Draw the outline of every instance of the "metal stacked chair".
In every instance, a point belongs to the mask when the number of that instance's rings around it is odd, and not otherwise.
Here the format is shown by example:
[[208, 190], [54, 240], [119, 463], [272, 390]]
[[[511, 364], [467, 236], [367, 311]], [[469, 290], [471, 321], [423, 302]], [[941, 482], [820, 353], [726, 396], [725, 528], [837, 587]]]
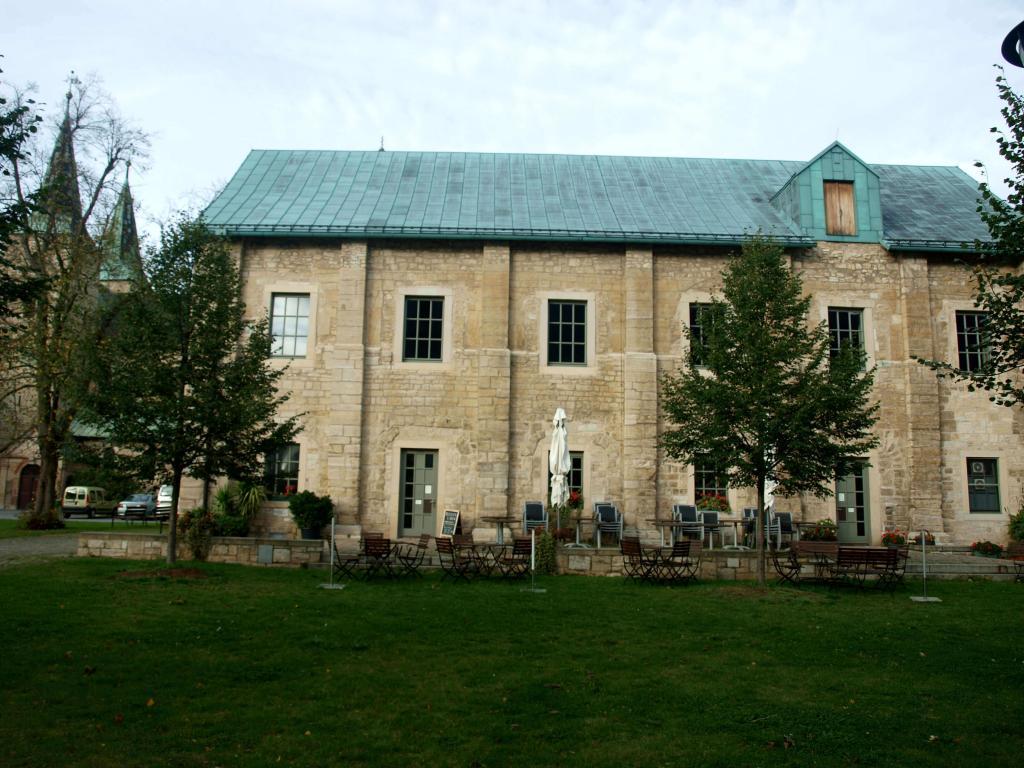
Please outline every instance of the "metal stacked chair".
[[594, 523], [596, 535], [596, 547], [601, 548], [601, 533], [615, 533], [621, 545], [623, 526], [623, 519], [621, 514], [611, 502], [596, 502], [594, 506]]
[[535, 528], [542, 528], [547, 529], [548, 525], [548, 519], [547, 512], [542, 501], [528, 501], [524, 503], [523, 522], [523, 529], [524, 533], [528, 534]]

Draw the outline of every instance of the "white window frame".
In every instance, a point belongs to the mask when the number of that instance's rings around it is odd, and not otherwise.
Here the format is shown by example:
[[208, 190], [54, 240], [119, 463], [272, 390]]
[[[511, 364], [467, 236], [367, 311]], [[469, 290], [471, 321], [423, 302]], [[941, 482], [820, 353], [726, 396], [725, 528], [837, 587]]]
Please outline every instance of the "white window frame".
[[[576, 291], [547, 291], [538, 293], [538, 345], [539, 369], [542, 374], [564, 376], [594, 376], [598, 371], [597, 360], [598, 356], [596, 323], [597, 305], [596, 293]], [[548, 363], [548, 309], [550, 301], [586, 302], [586, 364]]]
[[307, 332], [307, 348], [305, 357], [271, 356], [271, 365], [280, 367], [299, 368], [314, 367], [318, 355], [317, 348], [317, 338], [318, 292], [315, 284], [306, 282], [274, 282], [264, 287], [263, 298], [263, 305], [266, 309], [268, 321], [272, 320], [272, 302], [274, 294], [305, 294], [309, 296], [309, 314]]
[[[397, 369], [430, 371], [449, 370], [453, 365], [453, 315], [454, 293], [453, 288], [433, 285], [417, 285], [396, 287], [393, 314], [392, 341], [392, 366]], [[442, 360], [403, 360], [405, 335], [405, 305], [407, 297], [439, 297], [443, 299], [442, 327]]]

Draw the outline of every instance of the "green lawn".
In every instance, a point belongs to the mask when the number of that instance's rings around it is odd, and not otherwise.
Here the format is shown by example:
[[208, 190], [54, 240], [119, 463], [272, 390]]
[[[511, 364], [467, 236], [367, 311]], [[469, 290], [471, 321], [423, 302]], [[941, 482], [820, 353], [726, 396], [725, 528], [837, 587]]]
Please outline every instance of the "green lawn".
[[156, 563], [64, 560], [0, 570], [0, 764], [7, 766], [378, 766], [847, 766], [1018, 766], [1024, 749], [1024, 586], [1010, 583], [945, 582], [929, 585], [942, 604], [911, 604], [915, 583], [892, 594], [773, 589], [764, 595], [746, 585], [717, 583], [673, 588], [634, 585], [618, 579], [567, 577], [538, 580], [546, 594], [524, 593], [519, 585], [495, 582], [454, 585], [433, 578], [395, 583], [354, 583], [341, 592], [316, 589], [326, 573], [201, 565], [205, 579], [122, 578], [122, 571], [160, 568]]
[[47, 535], [56, 535], [89, 531], [100, 531], [123, 530], [138, 532], [159, 531], [159, 522], [123, 521], [116, 519], [112, 528], [110, 521], [100, 521], [84, 519], [71, 519], [65, 520], [66, 527], [62, 529], [42, 530], [29, 530], [22, 527], [19, 520], [0, 520], [0, 539]]

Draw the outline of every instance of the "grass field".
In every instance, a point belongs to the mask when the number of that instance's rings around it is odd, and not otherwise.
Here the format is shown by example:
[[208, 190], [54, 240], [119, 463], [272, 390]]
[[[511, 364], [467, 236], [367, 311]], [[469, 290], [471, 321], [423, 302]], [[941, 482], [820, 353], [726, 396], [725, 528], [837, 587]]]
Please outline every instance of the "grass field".
[[0, 539], [15, 538], [30, 536], [53, 535], [76, 533], [83, 531], [98, 531], [125, 530], [135, 532], [159, 531], [159, 522], [150, 522], [114, 520], [113, 528], [109, 520], [105, 521], [82, 519], [71, 519], [65, 520], [66, 527], [62, 529], [42, 530], [29, 530], [22, 527], [19, 520], [6, 520], [0, 520]]
[[355, 583], [342, 591], [319, 590], [326, 573], [199, 565], [201, 578], [160, 579], [157, 564], [93, 560], [64, 560], [0, 570], [0, 712], [0, 764], [7, 766], [534, 766], [1018, 766], [1024, 747], [1024, 586], [1010, 583], [944, 582], [929, 586], [944, 602], [925, 606], [908, 601], [920, 586], [912, 584], [893, 594], [774, 589], [763, 594], [747, 585], [718, 583], [672, 588], [633, 585], [618, 579], [560, 577], [538, 581], [548, 592], [532, 595], [509, 583], [442, 584], [435, 578], [394, 583]]

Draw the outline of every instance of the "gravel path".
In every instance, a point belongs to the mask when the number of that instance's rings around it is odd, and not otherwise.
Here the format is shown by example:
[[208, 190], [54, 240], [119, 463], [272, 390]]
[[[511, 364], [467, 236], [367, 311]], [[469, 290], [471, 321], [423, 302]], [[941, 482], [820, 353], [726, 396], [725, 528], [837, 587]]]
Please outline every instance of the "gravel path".
[[45, 558], [73, 556], [76, 551], [78, 534], [74, 533], [5, 539], [0, 539], [0, 567], [24, 560], [36, 560]]

